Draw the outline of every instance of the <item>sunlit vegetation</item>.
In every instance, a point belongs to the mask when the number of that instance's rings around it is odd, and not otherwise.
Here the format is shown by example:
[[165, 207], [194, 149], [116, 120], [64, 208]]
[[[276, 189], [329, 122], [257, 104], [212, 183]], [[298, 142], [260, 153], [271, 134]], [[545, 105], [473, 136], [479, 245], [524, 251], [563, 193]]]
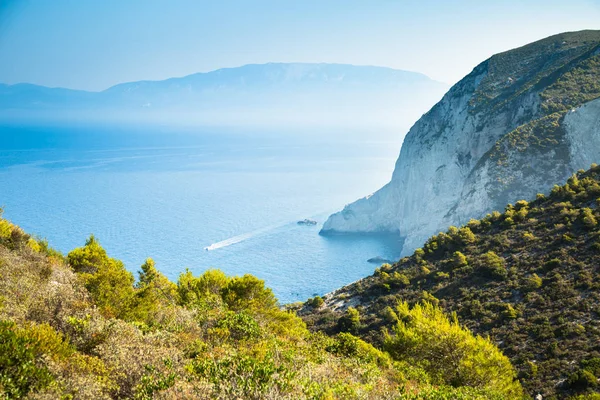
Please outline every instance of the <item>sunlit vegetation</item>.
[[[435, 349], [419, 347], [434, 342], [442, 346], [444, 341], [426, 330], [426, 324], [417, 324], [422, 315], [435, 315], [422, 302], [437, 304], [447, 313], [454, 314], [459, 322], [475, 333], [487, 337], [502, 350], [516, 368], [520, 382], [531, 397], [542, 394], [544, 398], [597, 398], [599, 393], [600, 365], [600, 248], [600, 167], [593, 165], [589, 171], [580, 171], [572, 176], [564, 186], [555, 186], [548, 195], [539, 194], [534, 201], [520, 201], [506, 207], [504, 212], [492, 212], [480, 220], [472, 220], [463, 228], [452, 227], [432, 237], [410, 257], [406, 257], [393, 265], [383, 265], [371, 276], [337, 291], [335, 295], [324, 298], [325, 304], [318, 310], [302, 310], [303, 317], [311, 329], [325, 331], [333, 335], [340, 330], [340, 321], [348, 316], [348, 303], [361, 317], [356, 334], [379, 348], [387, 349], [393, 357], [410, 360], [424, 369], [432, 376], [455, 382], [447, 373], [460, 374], [456, 357], [453, 370], [447, 371]], [[420, 349], [415, 353], [426, 359], [413, 358], [405, 353], [411, 349]], [[452, 317], [451, 322], [458, 331], [456, 320]], [[421, 325], [423, 333], [412, 330]], [[473, 380], [479, 374], [471, 372], [470, 376]], [[443, 371], [431, 371], [438, 365]], [[445, 325], [438, 321], [436, 327]]]
[[[292, 312], [281, 308], [271, 290], [254, 276], [229, 277], [218, 270], [209, 270], [197, 276], [186, 269], [174, 284], [161, 274], [152, 259], [147, 259], [136, 276], [126, 270], [122, 262], [109, 256], [94, 236], [65, 256], [51, 249], [45, 241], [32, 237], [0, 217], [0, 394], [2, 398], [69, 399], [179, 399], [183, 398], [212, 399], [504, 399], [520, 395], [520, 388], [509, 362], [492, 343], [471, 333], [445, 317], [440, 309], [426, 302], [426, 312], [409, 324], [405, 318], [418, 312], [401, 304], [389, 311], [388, 318], [397, 325], [388, 343], [392, 356], [355, 336], [364, 326], [358, 309], [350, 308], [338, 322], [340, 333], [330, 336], [320, 332], [309, 332], [303, 321]], [[395, 288], [409, 283], [409, 277], [392, 273], [388, 281]], [[420, 354], [424, 349], [435, 350], [437, 368]], [[316, 310], [324, 306], [323, 298], [315, 297], [306, 303]], [[415, 333], [418, 342], [410, 342], [402, 329]], [[446, 373], [455, 369], [450, 359], [459, 360], [457, 373]], [[460, 241], [471, 242], [474, 236], [467, 234]], [[479, 354], [489, 357], [490, 362], [482, 363]], [[491, 378], [483, 381], [480, 374], [488, 374]]]

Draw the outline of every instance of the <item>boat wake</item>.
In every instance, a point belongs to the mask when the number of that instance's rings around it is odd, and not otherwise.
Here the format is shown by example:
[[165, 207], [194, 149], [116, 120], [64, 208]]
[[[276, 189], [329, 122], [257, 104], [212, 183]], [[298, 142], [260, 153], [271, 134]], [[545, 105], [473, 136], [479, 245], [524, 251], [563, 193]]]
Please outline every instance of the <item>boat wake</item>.
[[204, 248], [206, 251], [210, 251], [218, 249], [232, 245], [264, 234], [275, 229], [285, 226], [291, 223], [282, 224], [269, 226], [264, 228], [229, 238], [225, 240], [214, 243]]

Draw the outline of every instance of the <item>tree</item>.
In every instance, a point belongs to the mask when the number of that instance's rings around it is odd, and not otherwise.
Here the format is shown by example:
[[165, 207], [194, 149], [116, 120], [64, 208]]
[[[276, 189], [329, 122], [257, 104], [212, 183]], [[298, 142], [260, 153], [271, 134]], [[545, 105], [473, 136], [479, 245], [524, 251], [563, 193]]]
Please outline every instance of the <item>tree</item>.
[[194, 277], [191, 271], [187, 270], [180, 275], [177, 284], [177, 290], [180, 304], [185, 305], [192, 305], [204, 300], [214, 300], [221, 297], [221, 291], [226, 287], [230, 280], [223, 272], [217, 269], [210, 269], [206, 271], [198, 277]]
[[175, 304], [177, 296], [177, 286], [170, 281], [156, 269], [154, 261], [149, 257], [141, 267], [141, 271], [138, 272], [139, 276], [138, 282], [136, 288], [134, 303], [132, 313], [135, 319], [150, 324], [153, 316], [161, 307], [167, 307]]
[[344, 332], [352, 333], [353, 334], [357, 334], [359, 330], [361, 325], [359, 312], [353, 307], [348, 307], [345, 314], [338, 320], [338, 327], [339, 331]]
[[21, 398], [26, 396], [30, 391], [42, 388], [51, 383], [54, 379], [47, 367], [45, 366], [42, 358], [43, 354], [39, 341], [34, 338], [27, 335], [12, 322], [4, 321], [0, 321], [0, 390], [4, 398]]
[[583, 223], [587, 229], [592, 229], [596, 227], [598, 223], [596, 218], [593, 213], [593, 211], [589, 208], [583, 208], [581, 211], [581, 216]]
[[89, 292], [94, 302], [105, 316], [110, 317], [126, 318], [132, 306], [135, 294], [133, 285], [134, 281], [133, 275], [126, 269], [121, 261], [108, 257], [106, 252], [92, 234], [83, 247], [77, 248], [70, 252], [67, 257], [68, 262], [72, 269], [79, 274], [86, 288]]
[[453, 255], [453, 264], [455, 268], [459, 268], [464, 267], [468, 265], [468, 262], [466, 257], [462, 252], [458, 251], [455, 251]]
[[265, 311], [274, 309], [277, 305], [277, 301], [271, 289], [265, 287], [264, 281], [257, 278], [251, 275], [247, 274], [242, 277], [235, 277], [229, 281], [225, 287], [221, 291], [221, 296], [230, 309], [236, 311], [245, 310], [250, 310]]
[[483, 254], [482, 261], [482, 269], [487, 276], [494, 278], [500, 278], [502, 279], [506, 277], [508, 273], [505, 264], [505, 260], [492, 251], [488, 251], [487, 253]]
[[500, 391], [508, 398], [520, 398], [522, 389], [516, 380], [516, 373], [509, 361], [490, 340], [479, 336], [473, 336], [470, 331], [460, 326], [455, 313], [449, 320], [441, 309], [427, 302], [410, 307], [407, 302], [401, 302], [397, 307], [398, 322], [393, 330], [393, 335], [386, 334], [383, 347], [397, 360], [402, 360], [422, 368], [428, 372], [438, 384], [444, 384], [456, 387], [467, 386]]

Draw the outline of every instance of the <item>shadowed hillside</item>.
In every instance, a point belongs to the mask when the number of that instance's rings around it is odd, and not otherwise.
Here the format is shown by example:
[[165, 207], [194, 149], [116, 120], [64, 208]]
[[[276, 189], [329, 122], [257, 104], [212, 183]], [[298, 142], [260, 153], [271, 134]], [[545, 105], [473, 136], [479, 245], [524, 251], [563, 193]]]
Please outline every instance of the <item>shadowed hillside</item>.
[[587, 172], [581, 171], [571, 177], [564, 186], [555, 186], [548, 196], [540, 194], [531, 202], [523, 200], [508, 205], [503, 212], [494, 212], [479, 220], [472, 220], [461, 228], [451, 227], [445, 232], [433, 236], [411, 256], [402, 259], [394, 265], [384, 264], [373, 275], [338, 290], [324, 297], [324, 304], [310, 300], [300, 313], [313, 330], [322, 330], [332, 333], [343, 331], [349, 311], [360, 321], [354, 332], [382, 349], [388, 349], [395, 339], [386, 333], [404, 319], [404, 311], [397, 309], [398, 302], [416, 303], [425, 301], [437, 304], [448, 312], [455, 312], [459, 320], [476, 333], [489, 336], [512, 361], [526, 390], [532, 395], [543, 394], [544, 398], [597, 391], [600, 374], [600, 287], [598, 280], [600, 272], [600, 167], [594, 166]]

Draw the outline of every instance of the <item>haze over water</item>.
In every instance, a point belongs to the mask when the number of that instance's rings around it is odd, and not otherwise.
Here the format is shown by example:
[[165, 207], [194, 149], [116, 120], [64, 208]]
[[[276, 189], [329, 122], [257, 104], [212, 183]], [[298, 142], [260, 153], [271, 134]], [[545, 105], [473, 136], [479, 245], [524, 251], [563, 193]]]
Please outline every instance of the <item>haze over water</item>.
[[[322, 237], [317, 234], [327, 216], [352, 201], [374, 191], [389, 181], [401, 144], [399, 132], [361, 131], [237, 131], [220, 129], [130, 128], [109, 126], [49, 127], [31, 127], [5, 124], [0, 126], [0, 204], [5, 207], [5, 217], [28, 231], [48, 239], [50, 245], [65, 253], [83, 244], [92, 232], [112, 256], [122, 260], [130, 271], [136, 272], [146, 257], [152, 257], [161, 271], [174, 280], [188, 267], [195, 275], [214, 266], [231, 275], [253, 274], [265, 280], [282, 303], [304, 300], [316, 294], [323, 294], [372, 273], [376, 265], [366, 262], [372, 257], [398, 258], [402, 246], [395, 237]], [[318, 220], [317, 226], [300, 226], [295, 222], [307, 218]]]

